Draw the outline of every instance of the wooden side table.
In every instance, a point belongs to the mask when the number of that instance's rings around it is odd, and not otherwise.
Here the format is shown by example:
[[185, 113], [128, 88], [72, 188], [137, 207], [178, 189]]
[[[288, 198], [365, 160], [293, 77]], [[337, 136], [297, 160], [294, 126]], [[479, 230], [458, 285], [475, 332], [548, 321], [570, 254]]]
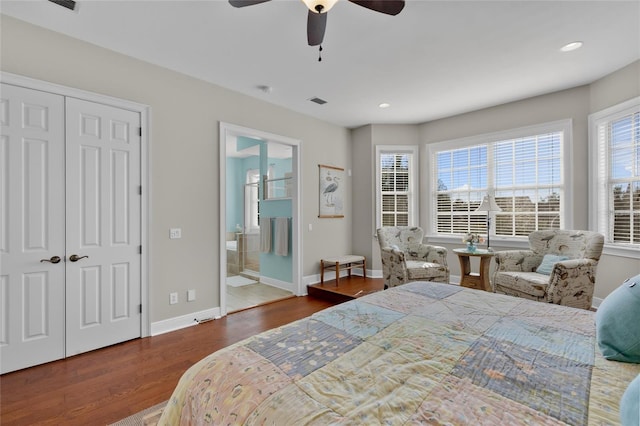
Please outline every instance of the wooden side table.
[[[454, 249], [453, 251], [458, 255], [460, 264], [461, 274], [460, 285], [464, 287], [478, 289], [492, 292], [493, 290], [490, 283], [489, 275], [491, 259], [494, 255], [494, 252], [481, 249], [476, 249], [476, 251], [472, 252], [465, 249]], [[479, 273], [471, 273], [470, 257], [480, 257], [480, 269]]]
[[321, 283], [324, 283], [324, 273], [325, 269], [335, 270], [336, 274], [336, 287], [339, 283], [340, 273], [340, 269], [347, 270], [350, 277], [352, 268], [362, 268], [364, 277], [366, 279], [366, 259], [364, 256], [354, 255], [342, 255], [344, 256], [330, 257], [321, 259]]

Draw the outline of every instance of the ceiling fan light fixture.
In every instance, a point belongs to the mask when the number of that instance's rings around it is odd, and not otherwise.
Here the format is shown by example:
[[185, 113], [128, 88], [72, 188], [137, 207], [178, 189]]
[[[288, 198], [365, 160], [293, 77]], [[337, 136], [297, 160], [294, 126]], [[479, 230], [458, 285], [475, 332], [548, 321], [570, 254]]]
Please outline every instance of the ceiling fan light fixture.
[[315, 13], [325, 13], [329, 11], [335, 4], [339, 0], [302, 0], [304, 4], [308, 7], [309, 10]]

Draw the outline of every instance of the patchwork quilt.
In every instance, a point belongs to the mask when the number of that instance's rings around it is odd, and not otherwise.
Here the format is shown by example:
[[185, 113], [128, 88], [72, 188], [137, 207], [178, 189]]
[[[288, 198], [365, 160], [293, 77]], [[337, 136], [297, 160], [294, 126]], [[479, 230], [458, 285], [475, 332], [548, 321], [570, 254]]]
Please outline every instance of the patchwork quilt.
[[265, 332], [214, 353], [194, 365], [184, 374], [170, 399], [159, 423], [164, 425], [239, 424], [298, 425], [356, 424], [543, 425], [582, 425], [619, 424], [618, 405], [625, 388], [640, 372], [640, 365], [605, 360], [596, 348], [594, 312], [431, 282], [413, 282], [338, 305], [288, 325]]

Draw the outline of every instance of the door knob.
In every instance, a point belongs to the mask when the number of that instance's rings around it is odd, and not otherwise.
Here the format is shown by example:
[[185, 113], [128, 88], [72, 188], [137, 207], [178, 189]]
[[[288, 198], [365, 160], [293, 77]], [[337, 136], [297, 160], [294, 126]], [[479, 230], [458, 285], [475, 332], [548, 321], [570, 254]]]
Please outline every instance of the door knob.
[[79, 256], [75, 254], [74, 254], [70, 256], [69, 259], [71, 262], [75, 262], [84, 258], [88, 258], [88, 256]]
[[59, 263], [61, 261], [61, 257], [57, 256], [53, 256], [49, 259], [41, 259], [40, 262], [47, 262], [55, 264]]

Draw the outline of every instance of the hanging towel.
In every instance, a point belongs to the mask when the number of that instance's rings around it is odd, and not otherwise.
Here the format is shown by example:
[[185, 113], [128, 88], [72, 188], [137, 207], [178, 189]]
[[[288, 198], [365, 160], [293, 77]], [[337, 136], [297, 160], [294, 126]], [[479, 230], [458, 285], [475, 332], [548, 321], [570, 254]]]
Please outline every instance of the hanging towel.
[[288, 228], [289, 218], [285, 217], [277, 217], [275, 223], [275, 254], [282, 256], [288, 256], [288, 245], [289, 235]]
[[271, 250], [271, 233], [272, 235], [271, 226], [271, 217], [260, 217], [260, 251], [263, 253], [269, 253]]

